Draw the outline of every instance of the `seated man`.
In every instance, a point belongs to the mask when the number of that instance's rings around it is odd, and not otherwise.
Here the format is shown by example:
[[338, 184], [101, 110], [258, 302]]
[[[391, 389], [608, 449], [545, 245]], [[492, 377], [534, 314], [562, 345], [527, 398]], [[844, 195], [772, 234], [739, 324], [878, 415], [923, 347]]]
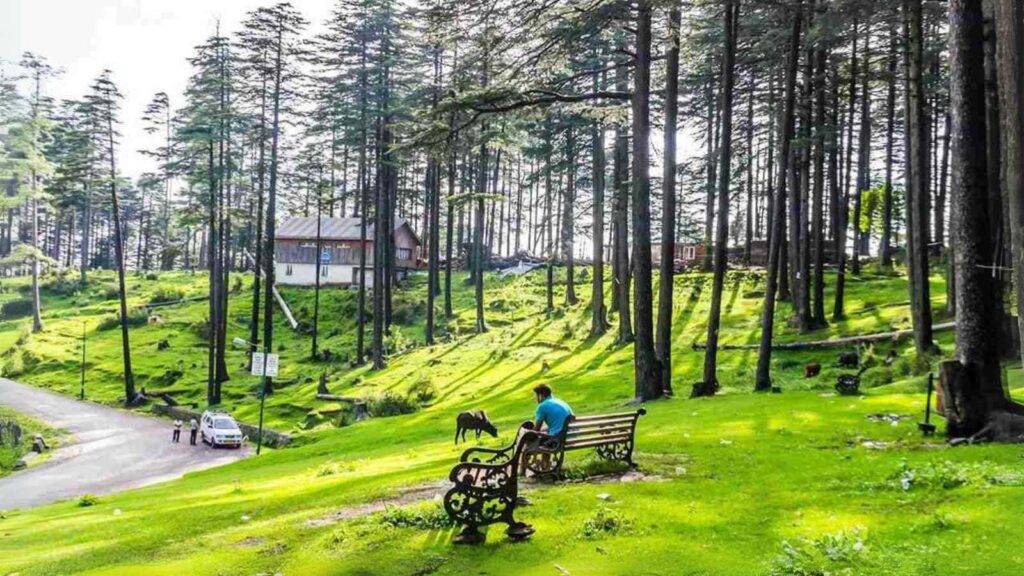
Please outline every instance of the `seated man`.
[[533, 389], [538, 405], [535, 414], [535, 430], [542, 431], [541, 425], [546, 426], [546, 433], [551, 436], [556, 436], [560, 435], [566, 422], [567, 417], [573, 414], [571, 407], [564, 401], [554, 397], [551, 388], [545, 384], [540, 384]]
[[[551, 388], [545, 384], [540, 384], [533, 389], [538, 405], [535, 414], [534, 430], [548, 434], [526, 448], [526, 452], [540, 452], [541, 469], [548, 469], [550, 461], [550, 450], [558, 449], [558, 438], [562, 433], [569, 417], [573, 415], [571, 407], [565, 402], [553, 396]], [[528, 457], [523, 457], [521, 467], [521, 475], [526, 475]]]

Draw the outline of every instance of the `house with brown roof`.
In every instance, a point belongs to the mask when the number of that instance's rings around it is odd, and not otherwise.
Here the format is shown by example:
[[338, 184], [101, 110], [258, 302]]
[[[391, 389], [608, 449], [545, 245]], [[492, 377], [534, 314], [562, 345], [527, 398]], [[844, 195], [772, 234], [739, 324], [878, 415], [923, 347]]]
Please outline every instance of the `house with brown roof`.
[[[367, 287], [372, 285], [374, 224], [367, 222], [366, 243], [361, 242], [360, 219], [351, 217], [324, 217], [320, 222], [321, 269], [316, 271], [317, 249], [317, 217], [294, 217], [286, 220], [277, 228], [275, 239], [275, 280], [280, 285], [314, 285], [319, 272], [321, 285], [353, 285], [359, 282], [360, 266], [360, 249], [366, 249], [365, 273]], [[421, 242], [405, 219], [396, 218], [392, 237], [394, 241], [396, 275], [401, 278], [407, 275], [408, 271], [419, 267], [421, 259]]]

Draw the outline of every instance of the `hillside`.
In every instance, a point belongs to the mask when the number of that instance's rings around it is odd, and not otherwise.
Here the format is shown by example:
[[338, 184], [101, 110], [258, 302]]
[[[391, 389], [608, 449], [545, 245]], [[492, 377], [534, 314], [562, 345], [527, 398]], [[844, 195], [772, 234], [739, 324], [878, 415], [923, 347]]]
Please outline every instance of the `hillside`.
[[[270, 426], [297, 434], [296, 446], [157, 486], [102, 498], [90, 507], [71, 501], [26, 511], [6, 512], [0, 521], [0, 573], [39, 574], [467, 574], [819, 574], [1018, 574], [1024, 567], [1024, 555], [1006, 554], [1024, 534], [1015, 521], [1024, 510], [1019, 448], [1008, 445], [950, 449], [939, 439], [922, 438], [915, 425], [924, 406], [923, 383], [930, 359], [918, 359], [902, 344], [893, 367], [876, 366], [866, 372], [862, 397], [837, 397], [832, 390], [836, 350], [775, 353], [772, 368], [782, 395], [755, 395], [752, 389], [755, 351], [721, 352], [722, 393], [713, 399], [687, 400], [688, 383], [697, 380], [703, 356], [690, 345], [703, 340], [710, 279], [698, 273], [677, 278], [674, 343], [677, 399], [649, 403], [638, 433], [639, 481], [529, 487], [533, 504], [519, 514], [538, 529], [530, 543], [511, 544], [495, 529], [484, 547], [456, 548], [433, 500], [462, 448], [452, 448], [453, 416], [465, 408], [486, 408], [502, 434], [488, 445], [506, 444], [518, 423], [532, 414], [531, 386], [546, 381], [581, 414], [619, 409], [632, 395], [632, 348], [615, 346], [613, 334], [589, 340], [586, 303], [543, 314], [543, 275], [536, 273], [504, 282], [488, 276], [488, 333], [471, 335], [471, 292], [456, 281], [457, 318], [447, 323], [448, 342], [422, 347], [423, 282], [416, 277], [397, 299], [396, 353], [382, 372], [347, 368], [353, 328], [352, 292], [326, 290], [322, 304], [323, 347], [337, 353], [335, 362], [311, 362], [308, 337], [278, 324], [283, 380], [295, 379], [267, 401]], [[26, 337], [24, 319], [0, 322], [0, 345], [22, 344], [4, 354], [4, 375], [69, 393], [78, 392], [78, 336], [84, 320], [89, 340], [87, 397], [112, 404], [120, 393], [118, 331], [96, 329], [117, 303], [107, 292], [112, 277], [98, 275], [86, 290], [61, 294], [53, 285], [45, 292], [46, 332]], [[205, 319], [205, 302], [160, 308], [157, 320], [132, 328], [139, 385], [171, 390], [178, 399], [200, 402], [205, 384], [205, 348], [196, 327]], [[910, 322], [905, 302], [905, 279], [865, 275], [847, 282], [849, 319], [811, 335], [799, 336], [779, 317], [780, 340], [817, 339], [905, 328]], [[315, 401], [316, 375], [328, 370], [331, 392], [368, 398], [419, 396], [417, 412], [336, 427], [338, 405]], [[723, 343], [756, 343], [760, 281], [754, 272], [729, 275], [723, 313]], [[161, 294], [203, 295], [203, 277], [176, 273], [133, 278], [128, 291], [136, 308]], [[243, 351], [231, 351], [225, 406], [247, 421], [255, 416], [254, 378], [242, 375]], [[241, 289], [231, 297], [231, 336], [246, 337], [249, 277], [238, 276]], [[573, 479], [616, 470], [580, 452], [569, 459]], [[310, 290], [286, 291], [300, 319], [308, 318]], [[382, 512], [366, 504], [410, 490], [416, 490]], [[803, 365], [814, 360], [826, 366], [819, 377], [803, 379]], [[867, 361], [880, 365], [888, 344], [865, 350]], [[944, 310], [942, 282], [934, 278], [934, 306]], [[18, 282], [4, 281], [5, 299], [16, 295]], [[952, 333], [939, 333], [939, 344], [949, 354]], [[1008, 372], [1016, 389], [1024, 382], [1019, 369]], [[165, 338], [171, 348], [156, 350]]]

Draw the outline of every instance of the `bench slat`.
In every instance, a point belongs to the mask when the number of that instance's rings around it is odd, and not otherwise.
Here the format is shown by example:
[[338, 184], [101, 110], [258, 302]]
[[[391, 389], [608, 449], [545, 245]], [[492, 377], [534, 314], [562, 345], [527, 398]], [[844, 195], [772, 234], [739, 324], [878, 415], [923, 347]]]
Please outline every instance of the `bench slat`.
[[625, 412], [623, 413], [616, 413], [599, 415], [577, 416], [574, 421], [577, 422], [586, 422], [596, 420], [622, 418], [626, 418], [635, 419], [639, 416], [639, 412]]
[[620, 426], [632, 427], [636, 421], [632, 419], [627, 420], [605, 421], [600, 421], [580, 423], [570, 423], [568, 429], [571, 431], [581, 429], [589, 429]]
[[604, 435], [612, 434], [631, 433], [633, 429], [632, 425], [627, 425], [623, 426], [618, 426], [578, 430], [570, 430], [566, 435], [567, 438], [574, 438], [583, 436], [599, 434]]
[[570, 425], [582, 425], [606, 422], [635, 421], [638, 419], [634, 416], [617, 416], [615, 417], [593, 418], [587, 419], [577, 418], [572, 421]]
[[583, 440], [584, 441], [566, 441], [564, 448], [567, 450], [580, 449], [622, 442], [632, 439], [632, 434], [621, 434], [617, 435], [611, 435], [599, 438]]

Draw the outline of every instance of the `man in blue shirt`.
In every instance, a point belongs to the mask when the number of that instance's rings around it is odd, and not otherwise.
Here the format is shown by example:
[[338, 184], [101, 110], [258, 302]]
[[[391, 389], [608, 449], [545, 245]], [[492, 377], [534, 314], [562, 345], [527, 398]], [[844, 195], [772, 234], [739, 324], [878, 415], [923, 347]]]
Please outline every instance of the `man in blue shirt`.
[[[559, 437], [567, 423], [567, 419], [573, 415], [572, 408], [565, 402], [552, 396], [552, 389], [547, 384], [540, 384], [533, 389], [538, 405], [535, 414], [534, 430], [546, 433], [549, 437], [544, 438], [526, 447], [527, 452], [537, 452], [541, 461], [540, 469], [548, 469], [552, 450], [558, 450]], [[525, 476], [527, 472], [527, 464], [528, 456], [524, 455], [522, 459], [520, 473]], [[542, 431], [542, 426], [547, 429]]]
[[545, 384], [540, 384], [533, 389], [538, 406], [535, 415], [535, 430], [540, 431], [542, 423], [546, 428], [546, 434], [556, 437], [562, 433], [567, 418], [573, 414], [571, 407], [565, 402], [553, 396], [551, 388]]

